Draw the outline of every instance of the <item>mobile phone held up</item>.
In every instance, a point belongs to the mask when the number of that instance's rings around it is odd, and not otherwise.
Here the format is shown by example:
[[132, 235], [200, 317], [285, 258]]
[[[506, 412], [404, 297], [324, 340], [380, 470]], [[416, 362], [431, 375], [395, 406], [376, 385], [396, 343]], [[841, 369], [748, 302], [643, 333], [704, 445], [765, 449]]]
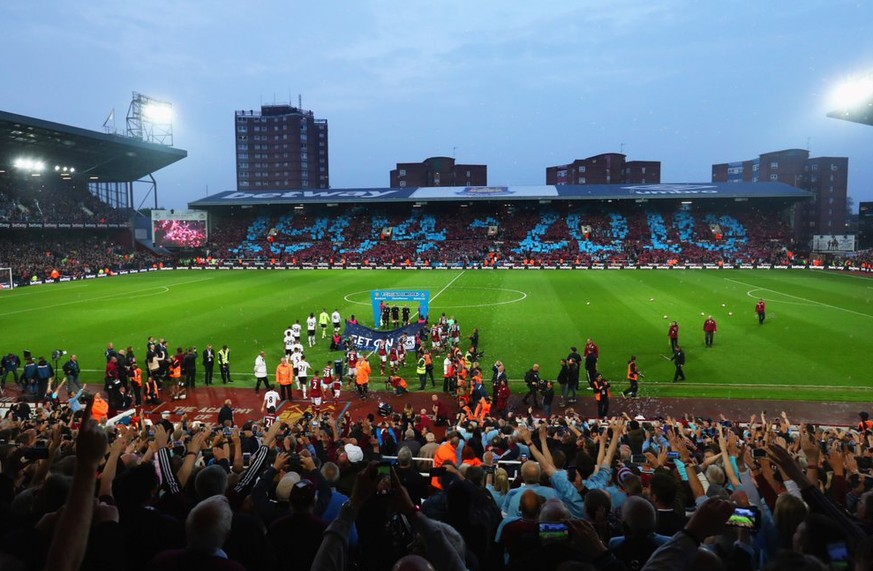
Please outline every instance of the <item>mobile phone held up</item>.
[[736, 506], [733, 513], [727, 521], [728, 526], [753, 530], [758, 530], [760, 527], [760, 509], [756, 506]]
[[541, 544], [545, 545], [563, 542], [569, 538], [569, 529], [566, 523], [541, 522], [538, 526], [538, 534]]

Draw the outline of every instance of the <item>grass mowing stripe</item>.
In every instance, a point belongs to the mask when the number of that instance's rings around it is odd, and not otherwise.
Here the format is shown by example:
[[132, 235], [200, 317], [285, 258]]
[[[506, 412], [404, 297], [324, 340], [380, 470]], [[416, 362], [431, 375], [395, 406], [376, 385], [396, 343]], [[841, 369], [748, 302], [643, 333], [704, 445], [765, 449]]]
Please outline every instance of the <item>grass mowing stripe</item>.
[[844, 308], [798, 296], [793, 295], [769, 288], [757, 286], [744, 282], [727, 278], [725, 280], [752, 288], [754, 288], [747, 293], [748, 296], [752, 291], [758, 291], [760, 290], [767, 291], [809, 303], [838, 310], [869, 318], [873, 318], [873, 315], [863, 313]]

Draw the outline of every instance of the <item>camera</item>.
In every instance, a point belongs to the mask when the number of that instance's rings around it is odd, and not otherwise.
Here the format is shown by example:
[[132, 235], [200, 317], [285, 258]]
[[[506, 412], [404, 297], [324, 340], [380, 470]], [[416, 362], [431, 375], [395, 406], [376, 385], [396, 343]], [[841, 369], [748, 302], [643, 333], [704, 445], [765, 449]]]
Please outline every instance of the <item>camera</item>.
[[57, 349], [52, 352], [52, 359], [56, 361], [60, 359], [63, 356], [67, 354], [66, 350]]

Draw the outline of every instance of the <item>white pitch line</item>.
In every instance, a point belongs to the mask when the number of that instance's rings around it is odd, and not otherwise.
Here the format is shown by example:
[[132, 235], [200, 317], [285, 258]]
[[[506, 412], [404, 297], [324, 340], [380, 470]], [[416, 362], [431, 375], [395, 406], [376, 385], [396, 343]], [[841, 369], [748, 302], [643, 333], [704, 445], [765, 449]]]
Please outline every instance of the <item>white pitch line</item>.
[[719, 388], [721, 389], [734, 387], [753, 388], [779, 388], [795, 390], [801, 389], [858, 390], [864, 391], [873, 390], [873, 387], [857, 386], [812, 385], [763, 384], [747, 383], [730, 383], [729, 385], [713, 383], [697, 383], [681, 381], [674, 383], [670, 381], [649, 381], [652, 386], [681, 386], [700, 387]]
[[458, 279], [467, 271], [465, 270], [461, 270], [463, 271], [454, 278], [436, 294], [432, 297], [430, 299], [429, 303], [432, 304], [434, 300], [438, 297], [445, 291]]
[[128, 292], [119, 292], [91, 298], [77, 300], [44, 306], [37, 307], [2, 313], [0, 317], [60, 307], [76, 304], [84, 303], [123, 296], [130, 296], [134, 294], [161, 289], [167, 290], [159, 293], [167, 293], [172, 287], [205, 281], [213, 279], [212, 277], [198, 279], [180, 282], [166, 286], [154, 286]]
[[813, 300], [806, 298], [785, 293], [770, 288], [762, 287], [729, 278], [724, 278], [725, 280], [759, 290], [768, 291], [780, 295], [795, 299], [809, 303], [842, 311], [856, 315], [873, 319], [873, 315], [863, 313]]

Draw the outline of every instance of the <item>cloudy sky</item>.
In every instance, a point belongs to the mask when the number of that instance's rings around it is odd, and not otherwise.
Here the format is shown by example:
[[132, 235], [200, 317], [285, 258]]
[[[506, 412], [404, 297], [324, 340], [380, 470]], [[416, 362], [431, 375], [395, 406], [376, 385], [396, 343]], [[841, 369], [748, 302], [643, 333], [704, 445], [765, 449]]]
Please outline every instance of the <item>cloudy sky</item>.
[[768, 2], [643, 0], [519, 2], [508, 0], [439, 0], [404, 2], [376, 0], [324, 0], [317, 2], [250, 0], [246, 2], [153, 0], [146, 2], [47, 0], [4, 0], [0, 7], [0, 109], [98, 131], [112, 108], [122, 130], [132, 90], [173, 102], [175, 145], [188, 151], [190, 157], [156, 174], [162, 206], [177, 208], [205, 195], [235, 188], [233, 111], [296, 101], [329, 121], [330, 173], [332, 187], [388, 186], [388, 173], [396, 163], [454, 154], [459, 161], [488, 164], [490, 184], [544, 184], [546, 166], [623, 149], [630, 159], [662, 160], [662, 182], [709, 182], [712, 163], [754, 158], [764, 151], [808, 147], [814, 156], [849, 156], [849, 193], [856, 200], [873, 200], [873, 128], [826, 118], [832, 87], [850, 76], [873, 72], [873, 2], [833, 0]]

